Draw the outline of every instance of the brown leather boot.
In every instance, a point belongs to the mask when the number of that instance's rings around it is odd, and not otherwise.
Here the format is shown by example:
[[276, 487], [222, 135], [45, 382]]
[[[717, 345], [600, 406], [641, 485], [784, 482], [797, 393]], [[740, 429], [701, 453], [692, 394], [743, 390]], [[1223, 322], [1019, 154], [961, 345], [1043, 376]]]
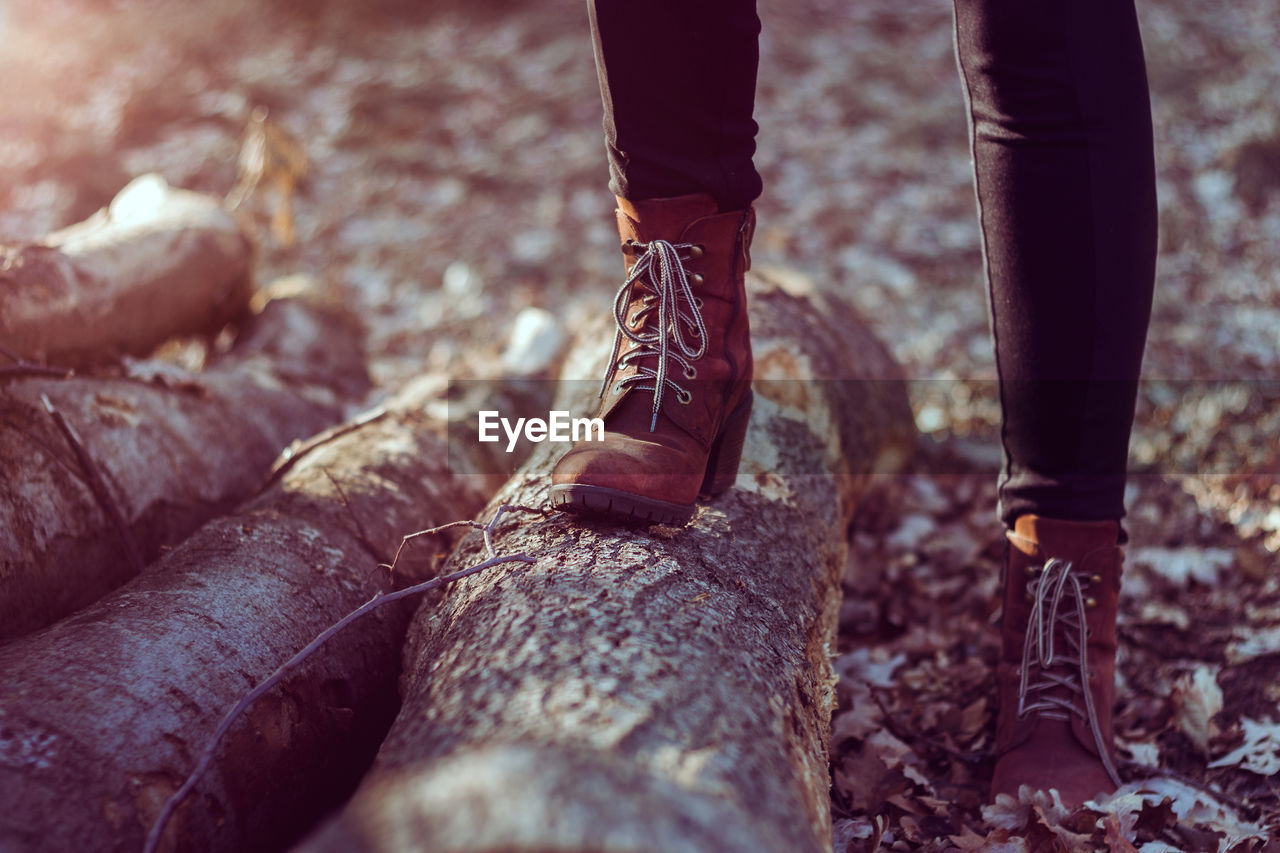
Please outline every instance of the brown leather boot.
[[659, 523], [682, 524], [691, 519], [698, 496], [713, 496], [733, 485], [751, 408], [752, 361], [744, 284], [755, 217], [751, 209], [722, 213], [708, 194], [633, 202], [618, 199], [617, 219], [628, 274], [615, 299], [615, 347], [602, 388], [599, 416], [605, 421], [604, 441], [581, 441], [562, 458], [554, 470], [551, 497], [556, 508]]
[[1112, 722], [1116, 644], [1116, 623], [1122, 558], [1118, 522], [1074, 522], [1028, 516], [1019, 517], [1008, 537], [1002, 634], [1002, 657], [997, 673], [1000, 701], [991, 799], [1002, 793], [1017, 795], [1020, 785], [1059, 790], [1065, 805], [1074, 806], [1119, 786], [1115, 763]]

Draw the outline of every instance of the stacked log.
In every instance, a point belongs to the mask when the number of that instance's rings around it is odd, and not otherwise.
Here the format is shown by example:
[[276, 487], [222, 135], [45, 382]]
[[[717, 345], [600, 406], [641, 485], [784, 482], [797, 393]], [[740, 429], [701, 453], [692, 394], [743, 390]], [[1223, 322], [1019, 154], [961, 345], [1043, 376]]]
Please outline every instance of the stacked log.
[[[388, 559], [406, 533], [475, 514], [496, 486], [491, 476], [469, 473], [457, 453], [450, 461], [444, 420], [427, 413], [444, 396], [444, 385], [423, 382], [405, 390], [384, 407], [294, 456], [266, 491], [232, 515], [212, 521], [136, 579], [70, 618], [0, 649], [0, 851], [137, 851], [166, 799], [180, 786], [224, 714], [243, 694], [325, 629], [369, 598], [387, 579], [375, 566]], [[352, 624], [251, 708], [242, 724], [232, 728], [210, 772], [170, 826], [166, 849], [279, 850], [350, 793], [395, 713], [400, 644], [411, 611], [391, 604]], [[401, 565], [425, 571], [449, 543], [437, 537], [413, 543], [412, 553], [426, 557]]]
[[250, 242], [215, 197], [171, 188], [157, 175], [146, 175], [133, 181], [104, 209], [87, 220], [54, 233], [34, 244], [0, 246], [0, 346], [28, 360], [71, 366], [99, 363], [109, 356], [144, 355], [172, 336], [215, 332], [246, 313], [252, 295]]
[[236, 346], [220, 361], [201, 373], [166, 370], [120, 376], [29, 377], [8, 383], [0, 394], [0, 528], [8, 532], [0, 540], [0, 642], [33, 631], [86, 605], [121, 584], [208, 519], [230, 510], [257, 490], [281, 448], [343, 419], [344, 406], [367, 391], [362, 330], [345, 312], [297, 299], [275, 300], [246, 322]]

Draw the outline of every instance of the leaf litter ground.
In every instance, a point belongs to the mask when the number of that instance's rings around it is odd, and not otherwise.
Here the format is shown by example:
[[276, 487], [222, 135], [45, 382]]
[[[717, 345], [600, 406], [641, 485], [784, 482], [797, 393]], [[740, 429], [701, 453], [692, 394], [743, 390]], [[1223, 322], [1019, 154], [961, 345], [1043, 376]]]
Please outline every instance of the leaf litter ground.
[[[1156, 125], [1161, 247], [1154, 313], [1134, 438], [1116, 723], [1132, 783], [1113, 801], [1069, 814], [1041, 795], [984, 807], [994, 715], [991, 683], [1001, 536], [993, 521], [998, 413], [962, 103], [951, 51], [950, 4], [760, 0], [764, 28], [757, 112], [764, 191], [755, 259], [799, 269], [845, 294], [870, 317], [907, 372], [922, 445], [916, 473], [879, 481], [853, 529], [838, 657], [840, 708], [833, 721], [832, 760], [836, 850], [1261, 850], [1280, 819], [1274, 775], [1280, 767], [1280, 457], [1278, 388], [1280, 315], [1280, 118], [1274, 108], [1280, 23], [1272, 0], [1139, 2]], [[379, 394], [425, 369], [456, 377], [487, 376], [519, 311], [537, 306], [571, 330], [605, 312], [619, 273], [600, 134], [598, 96], [582, 4], [490, 3], [206, 0], [184, 4], [54, 0], [5, 7], [0, 65], [0, 235], [27, 240], [90, 214], [135, 174], [159, 170], [172, 184], [225, 195], [236, 183], [241, 134], [255, 105], [306, 151], [311, 170], [291, 201], [295, 245], [280, 245], [268, 187], [247, 206], [261, 230], [260, 277], [302, 273], [365, 318]]]

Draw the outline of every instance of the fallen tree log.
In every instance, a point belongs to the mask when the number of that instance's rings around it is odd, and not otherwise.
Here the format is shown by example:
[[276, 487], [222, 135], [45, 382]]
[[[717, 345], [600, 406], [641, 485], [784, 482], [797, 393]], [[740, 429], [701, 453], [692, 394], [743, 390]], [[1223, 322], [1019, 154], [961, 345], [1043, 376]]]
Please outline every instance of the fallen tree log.
[[250, 243], [216, 198], [169, 187], [158, 175], [147, 175], [134, 180], [106, 207], [87, 220], [47, 236], [38, 244], [0, 247], [0, 345], [29, 360], [76, 366], [113, 359], [123, 354], [145, 355], [170, 337], [213, 333], [247, 312], [252, 291]]
[[[226, 712], [249, 688], [385, 584], [385, 574], [374, 570], [409, 532], [474, 515], [500, 482], [491, 475], [469, 473], [465, 456], [448, 454], [445, 420], [427, 413], [443, 404], [444, 387], [419, 382], [371, 415], [314, 442], [280, 467], [277, 482], [235, 514], [210, 523], [129, 584], [70, 618], [0, 649], [0, 851], [136, 851], [166, 800], [179, 787]], [[164, 849], [240, 851], [280, 849], [351, 793], [396, 712], [399, 650], [412, 609], [392, 604], [352, 624], [252, 707], [223, 743], [214, 766], [169, 826]], [[419, 576], [448, 541], [440, 535], [413, 543], [410, 575]], [[495, 404], [519, 409], [527, 400], [496, 400]]]
[[[498, 553], [522, 552], [538, 558], [535, 564], [509, 563], [457, 583], [443, 603], [418, 610], [406, 646], [403, 706], [371, 772], [343, 813], [299, 846], [304, 851], [778, 851], [830, 851], [828, 728], [834, 697], [833, 656], [848, 524], [870, 472], [896, 469], [904, 461], [913, 427], [903, 386], [885, 351], [841, 303], [794, 284], [790, 295], [766, 282], [752, 294], [753, 334], [757, 361], [756, 402], [737, 487], [702, 509], [686, 528], [629, 528], [562, 515], [507, 526], [495, 540]], [[563, 447], [543, 446], [491, 503], [546, 506], [550, 469]], [[481, 543], [473, 535], [452, 555], [445, 572], [479, 562]]]
[[273, 459], [292, 440], [310, 435], [342, 419], [343, 405], [365, 393], [368, 385], [361, 328], [344, 312], [292, 299], [273, 301], [247, 322], [233, 351], [201, 374], [136, 366], [133, 378], [74, 377], [67, 379], [28, 378], [7, 383], [0, 392], [0, 528], [7, 532], [0, 540], [0, 642], [34, 630], [82, 607], [134, 576], [165, 547], [178, 542], [206, 520], [235, 506], [259, 487]]

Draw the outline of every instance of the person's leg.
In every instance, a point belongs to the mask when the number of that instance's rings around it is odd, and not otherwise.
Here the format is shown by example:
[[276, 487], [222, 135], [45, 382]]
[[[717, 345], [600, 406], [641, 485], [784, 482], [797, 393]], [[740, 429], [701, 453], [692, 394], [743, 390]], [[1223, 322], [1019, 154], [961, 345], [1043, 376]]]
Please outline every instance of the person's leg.
[[1004, 416], [1002, 435], [1007, 457], [1000, 490], [1000, 516], [1008, 526], [1025, 513], [1081, 520], [1118, 520], [1123, 514], [1124, 473], [1135, 397], [1153, 290], [1156, 241], [1155, 185], [1149, 100], [1141, 44], [1132, 0], [956, 0], [958, 57], [970, 104], [974, 163]]
[[560, 509], [667, 523], [684, 523], [693, 514], [696, 497], [721, 492], [733, 482], [751, 406], [752, 364], [743, 280], [755, 218], [750, 206], [762, 187], [752, 162], [756, 125], [752, 117], [760, 26], [753, 0], [659, 1], [640, 4], [595, 0], [590, 9], [605, 115], [606, 140], [627, 277], [615, 300], [615, 349], [602, 392], [603, 441], [579, 442], [555, 467], [550, 499]]
[[744, 209], [761, 193], [761, 180], [753, 165], [757, 127], [753, 117], [760, 25], [753, 0], [655, 0], [641, 4], [616, 0], [590, 0], [589, 7], [596, 61], [604, 109], [604, 127], [610, 170], [610, 189], [620, 198], [635, 201], [703, 193], [713, 196], [722, 211]]
[[1019, 784], [1059, 788], [1069, 800], [1080, 801], [1114, 782], [1110, 722], [1126, 458], [1154, 283], [1156, 211], [1150, 106], [1141, 44], [1133, 0], [955, 0], [957, 55], [969, 105], [976, 184], [1003, 414], [1002, 437], [1005, 460], [999, 487], [999, 515], [1010, 530], [1000, 680], [1002, 702], [993, 793], [1015, 793]]

